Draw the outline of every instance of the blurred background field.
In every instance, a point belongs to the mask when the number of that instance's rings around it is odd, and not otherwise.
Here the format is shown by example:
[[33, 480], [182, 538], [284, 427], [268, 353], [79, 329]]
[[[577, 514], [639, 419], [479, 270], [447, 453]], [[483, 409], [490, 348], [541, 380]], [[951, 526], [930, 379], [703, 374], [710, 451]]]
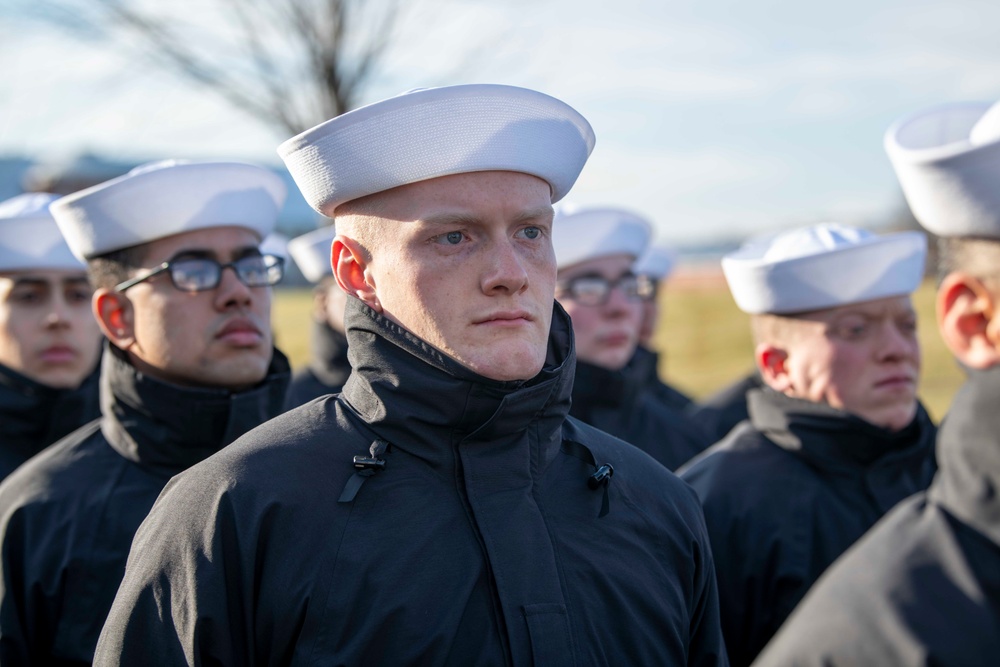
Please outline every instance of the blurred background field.
[[[661, 328], [656, 345], [661, 352], [661, 372], [674, 384], [697, 398], [703, 398], [750, 371], [752, 367], [752, 345], [746, 315], [737, 309], [720, 274], [716, 272], [702, 273], [691, 271], [677, 274], [661, 294]], [[963, 374], [944, 346], [937, 332], [934, 316], [934, 284], [927, 280], [915, 295], [915, 305], [920, 319], [919, 334], [923, 351], [923, 370], [920, 397], [935, 420], [940, 420], [947, 410], [955, 391], [964, 380]], [[273, 311], [277, 343], [290, 359], [294, 368], [299, 369], [308, 362], [309, 350], [311, 290], [297, 288], [276, 290]]]

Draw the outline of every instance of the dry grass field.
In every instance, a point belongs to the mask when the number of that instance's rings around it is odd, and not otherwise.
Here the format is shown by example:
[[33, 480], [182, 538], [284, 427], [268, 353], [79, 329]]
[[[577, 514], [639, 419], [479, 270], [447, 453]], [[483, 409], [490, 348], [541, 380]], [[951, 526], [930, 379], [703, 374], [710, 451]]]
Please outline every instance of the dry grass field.
[[[737, 309], [720, 274], [688, 272], [677, 276], [662, 294], [661, 325], [657, 346], [663, 353], [661, 370], [674, 384], [698, 398], [703, 398], [749, 371], [752, 365], [752, 346], [746, 316]], [[955, 391], [963, 380], [963, 374], [948, 353], [939, 337], [934, 320], [934, 286], [929, 280], [916, 292], [915, 305], [920, 317], [919, 333], [924, 355], [921, 397], [933, 417], [938, 420], [945, 414]], [[295, 368], [303, 366], [308, 360], [309, 314], [311, 295], [310, 289], [278, 289], [275, 294], [273, 312], [278, 345], [287, 354]]]

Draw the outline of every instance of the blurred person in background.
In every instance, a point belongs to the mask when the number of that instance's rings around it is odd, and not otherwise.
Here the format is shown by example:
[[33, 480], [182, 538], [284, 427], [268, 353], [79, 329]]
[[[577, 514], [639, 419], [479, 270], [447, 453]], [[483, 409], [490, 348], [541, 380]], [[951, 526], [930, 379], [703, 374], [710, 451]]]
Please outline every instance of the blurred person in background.
[[0, 480], [42, 449], [99, 415], [98, 396], [98, 364], [102, 337], [90, 307], [92, 290], [87, 281], [85, 266], [73, 256], [47, 207], [56, 195], [36, 193], [19, 195], [0, 204]]
[[651, 245], [637, 261], [634, 270], [640, 281], [643, 307], [642, 320], [640, 326], [639, 341], [632, 364], [645, 366], [647, 370], [647, 381], [649, 389], [653, 395], [674, 410], [683, 410], [693, 403], [690, 397], [661, 379], [659, 372], [659, 365], [664, 353], [654, 350], [654, 341], [661, 317], [660, 302], [662, 298], [662, 289], [674, 267], [676, 256], [672, 250], [662, 246]]
[[962, 103], [928, 109], [893, 124], [884, 142], [911, 210], [922, 226], [939, 237], [937, 308], [937, 325], [946, 345], [968, 375], [939, 431], [937, 445], [938, 473], [929, 489], [901, 503], [830, 569], [763, 652], [757, 663], [764, 666], [821, 666], [878, 665], [960, 667], [996, 664], [1000, 650], [1000, 387], [1000, 187], [1000, 103]]
[[0, 485], [0, 662], [4, 665], [70, 665], [90, 663], [104, 621], [122, 578], [133, 535], [167, 481], [281, 411], [289, 376], [288, 362], [270, 343], [270, 288], [282, 275], [282, 261], [259, 251], [260, 242], [272, 229], [286, 193], [281, 179], [267, 169], [242, 163], [169, 161], [150, 165], [54, 202], [50, 208], [75, 256], [85, 260], [94, 291], [91, 310], [107, 340], [101, 370], [101, 419], [82, 427], [19, 468]]
[[286, 403], [286, 409], [297, 407], [323, 395], [338, 393], [346, 382], [351, 370], [347, 357], [347, 342], [344, 319], [347, 296], [333, 274], [331, 262], [332, 243], [336, 233], [335, 226], [331, 225], [313, 231], [291, 240], [288, 249], [305, 278], [314, 284], [310, 346], [311, 350], [308, 368], [298, 372], [292, 379]]
[[910, 297], [923, 278], [927, 238], [919, 231], [881, 236], [838, 224], [821, 224], [753, 241], [722, 259], [725, 276], [739, 308], [751, 315], [756, 361], [765, 386], [748, 393], [750, 418], [679, 472], [701, 497], [716, 562], [724, 636], [732, 665], [749, 665], [824, 570], [899, 501], [927, 487], [935, 471], [934, 450], [935, 427], [917, 398], [921, 359], [916, 318]]
[[557, 212], [553, 227], [553, 239], [558, 269], [556, 298], [570, 316], [576, 341], [577, 359], [571, 414], [581, 420], [620, 438], [644, 450], [669, 469], [674, 470], [711, 444], [706, 434], [680, 412], [659, 400], [649, 386], [649, 365], [635, 358], [645, 307], [641, 280], [635, 272], [635, 262], [647, 249], [651, 233], [650, 223], [630, 212], [615, 208], [578, 208], [566, 207]]

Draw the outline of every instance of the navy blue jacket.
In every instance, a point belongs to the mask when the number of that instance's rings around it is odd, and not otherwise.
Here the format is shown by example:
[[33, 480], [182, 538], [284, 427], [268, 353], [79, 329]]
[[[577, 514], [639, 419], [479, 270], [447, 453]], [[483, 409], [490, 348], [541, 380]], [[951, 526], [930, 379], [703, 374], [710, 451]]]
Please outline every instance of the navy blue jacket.
[[103, 358], [101, 376], [101, 418], [77, 430], [18, 469], [0, 485], [0, 662], [5, 667], [23, 665], [89, 665], [105, 618], [120, 584], [133, 535], [170, 477], [215, 452], [255, 426], [280, 413], [289, 376], [288, 361], [276, 349], [266, 380], [255, 387], [237, 394], [221, 389], [194, 389], [161, 382], [136, 371], [117, 348], [108, 345]]
[[[340, 396], [322, 398], [271, 421], [170, 482], [137, 535], [125, 577], [97, 649], [97, 665], [176, 664], [283, 665], [460, 665], [725, 664], [711, 557], [698, 500], [690, 489], [640, 450], [567, 417], [574, 364], [569, 318], [557, 305], [548, 362], [539, 375], [527, 382], [496, 382], [474, 374], [352, 298], [347, 309], [349, 352], [354, 371]], [[605, 462], [615, 466], [609, 485], [592, 488], [588, 481]]]
[[321, 396], [340, 392], [350, 373], [350, 366], [347, 355], [347, 341], [345, 336], [325, 323], [314, 323], [310, 341], [311, 355], [309, 366], [295, 374], [289, 386], [285, 407], [288, 410], [305, 404]]
[[971, 667], [996, 665], [1000, 659], [1000, 405], [1000, 367], [985, 371], [971, 371], [969, 380], [956, 395], [938, 436], [939, 473], [929, 489], [901, 503], [826, 573], [755, 663], [764, 666], [809, 666], [890, 665], [902, 667]]
[[716, 563], [723, 628], [731, 664], [748, 666], [826, 568], [898, 502], [928, 486], [935, 472], [934, 447], [936, 429], [922, 406], [909, 426], [894, 433], [827, 405], [788, 397], [767, 388], [748, 392], [751, 420], [735, 428], [726, 438], [679, 472], [701, 497]]
[[0, 364], [0, 480], [4, 479], [19, 466], [49, 445], [83, 425], [99, 417], [98, 379], [99, 375], [99, 366], [84, 379], [80, 386], [74, 389], [57, 389], [40, 384]]
[[678, 409], [669, 406], [654, 394], [648, 383], [648, 357], [636, 356], [624, 369], [613, 371], [585, 362], [577, 361], [570, 414], [582, 421], [630, 443], [646, 452], [670, 470], [675, 470], [708, 447], [712, 442], [704, 431]]

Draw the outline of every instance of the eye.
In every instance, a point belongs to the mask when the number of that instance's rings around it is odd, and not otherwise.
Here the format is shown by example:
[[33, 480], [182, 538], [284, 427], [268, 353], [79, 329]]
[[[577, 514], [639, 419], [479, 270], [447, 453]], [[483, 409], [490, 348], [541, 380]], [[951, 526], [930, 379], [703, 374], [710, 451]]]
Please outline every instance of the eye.
[[82, 303], [89, 303], [92, 295], [90, 291], [85, 289], [71, 289], [66, 292], [65, 297], [67, 302], [79, 304]]
[[45, 295], [43, 291], [38, 289], [26, 289], [22, 290], [16, 290], [11, 293], [10, 299], [12, 302], [24, 305], [34, 305], [42, 303], [45, 299]]
[[522, 229], [520, 233], [522, 233], [525, 238], [532, 240], [538, 238], [542, 235], [542, 231], [539, 227], [533, 226]]
[[870, 323], [859, 319], [851, 319], [849, 320], [840, 322], [834, 329], [835, 335], [846, 340], [858, 340], [864, 338], [868, 333], [870, 329]]
[[451, 231], [433, 238], [435, 242], [441, 244], [454, 246], [460, 244], [466, 236], [460, 231]]

